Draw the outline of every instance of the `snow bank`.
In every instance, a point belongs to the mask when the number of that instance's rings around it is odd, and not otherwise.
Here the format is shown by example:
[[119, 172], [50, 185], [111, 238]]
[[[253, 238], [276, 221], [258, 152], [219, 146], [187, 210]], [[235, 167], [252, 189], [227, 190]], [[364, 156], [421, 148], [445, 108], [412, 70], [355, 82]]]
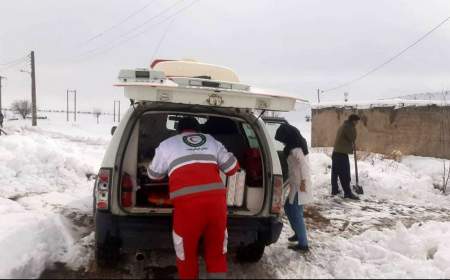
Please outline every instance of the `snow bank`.
[[92, 214], [92, 193], [93, 181], [88, 177], [97, 172], [110, 137], [108, 131], [96, 134], [77, 125], [62, 125], [47, 123], [41, 120], [40, 127], [30, 127], [21, 121], [7, 127], [9, 135], [0, 137], [0, 213], [2, 217], [0, 227], [0, 278], [37, 278], [43, 270], [56, 262], [62, 262], [75, 269], [86, 266], [92, 257], [92, 250], [89, 246], [94, 239], [88, 224], [81, 224]]
[[17, 203], [7, 199], [0, 198], [0, 214], [2, 217], [2, 222], [0, 225], [0, 248], [2, 248], [0, 255], [0, 278], [37, 278], [45, 268], [50, 267], [56, 262], [63, 262], [73, 269], [78, 269], [81, 267], [86, 267], [92, 257], [92, 251], [89, 247], [95, 235], [91, 234], [81, 239], [72, 229], [73, 227], [70, 221], [62, 215], [50, 212], [46, 212], [32, 211], [28, 210]]
[[40, 128], [18, 127], [13, 127], [15, 134], [0, 137], [0, 159], [2, 163], [0, 167], [0, 197], [13, 197], [31, 193], [43, 193], [51, 191], [62, 191], [72, 188], [76, 188], [80, 181], [86, 181], [89, 174], [95, 174], [107, 143], [106, 139], [83, 137], [74, 138], [75, 136], [62, 133], [56, 134]]
[[10, 197], [22, 195], [25, 193], [40, 193], [55, 190], [61, 191], [69, 187], [75, 186], [81, 177], [86, 178], [86, 174], [95, 172], [93, 168], [82, 161], [76, 158], [65, 150], [72, 149], [69, 147], [62, 147], [55, 144], [54, 140], [44, 138], [31, 134], [26, 137], [15, 135], [0, 138], [0, 152], [3, 164], [0, 167], [0, 184], [2, 187], [0, 190], [0, 196], [5, 197]]
[[404, 278], [450, 278], [450, 245], [448, 241], [450, 237], [450, 223], [429, 222], [424, 224], [416, 224], [408, 229], [400, 223], [392, 230], [377, 231], [371, 230], [365, 232], [359, 236], [349, 239], [338, 238], [331, 244], [326, 244], [338, 254], [329, 259], [329, 270], [334, 277], [339, 278], [389, 278], [393, 279]]
[[61, 216], [55, 214], [49, 215], [42, 215], [26, 210], [18, 204], [6, 199], [0, 198], [0, 214], [2, 217], [2, 222], [0, 225], [0, 248], [2, 248], [0, 255], [0, 278], [36, 278], [43, 271], [45, 267], [61, 259], [64, 252], [68, 250], [69, 245], [73, 242], [68, 232]]
[[[417, 205], [449, 205], [450, 201], [450, 197], [443, 195], [440, 191], [435, 188], [435, 184], [442, 184], [442, 172], [443, 164], [441, 159], [412, 156], [405, 157], [399, 162], [392, 160], [383, 158], [381, 154], [372, 154], [363, 160], [358, 161], [359, 177], [360, 185], [364, 186], [365, 196], [379, 199], [383, 199], [391, 201], [400, 201]], [[322, 151], [314, 149], [310, 155], [312, 178], [317, 194], [321, 194], [317, 199], [331, 192], [331, 157]], [[354, 161], [351, 155], [350, 160], [352, 179], [352, 184], [356, 182], [354, 171]]]
[[284, 228], [279, 242], [267, 248], [266, 253], [261, 261], [263, 269], [256, 265], [237, 267], [230, 272], [231, 277], [260, 278], [303, 279], [330, 279], [334, 278], [341, 279], [397, 279], [412, 278], [417, 279], [450, 278], [450, 226], [449, 222], [429, 222], [425, 223], [419, 223], [407, 228], [399, 222], [394, 229], [379, 230], [369, 230], [359, 235], [347, 239], [339, 236], [335, 236], [322, 232], [312, 232], [309, 237], [312, 251], [306, 255], [291, 251], [286, 249], [287, 245], [286, 240], [290, 234]]
[[381, 107], [393, 107], [397, 108], [410, 107], [437, 106], [450, 106], [450, 104], [445, 100], [420, 100], [398, 99], [385, 99], [383, 100], [379, 100], [351, 102], [325, 102], [312, 104], [312, 109], [335, 108], [340, 108], [347, 107], [361, 109], [367, 109]]
[[407, 157], [399, 162], [388, 159], [383, 159], [381, 155], [374, 155], [357, 164], [360, 169], [360, 179], [361, 185], [366, 186], [365, 191], [370, 196], [392, 200], [400, 200], [406, 202], [413, 202], [421, 205], [428, 204], [448, 204], [450, 201], [450, 197], [444, 196], [439, 190], [435, 189], [434, 185], [440, 182], [442, 174], [442, 162], [437, 159], [412, 156]]

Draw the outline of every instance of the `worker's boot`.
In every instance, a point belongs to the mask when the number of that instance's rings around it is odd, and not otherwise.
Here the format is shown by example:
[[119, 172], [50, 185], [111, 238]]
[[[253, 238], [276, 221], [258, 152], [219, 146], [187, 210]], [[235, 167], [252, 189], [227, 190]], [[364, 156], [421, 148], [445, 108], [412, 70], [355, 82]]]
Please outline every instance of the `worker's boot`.
[[351, 199], [354, 200], [360, 200], [360, 198], [356, 195], [351, 192], [349, 194], [345, 194], [344, 197], [345, 198]]
[[287, 241], [292, 242], [297, 242], [298, 240], [296, 235], [295, 234], [287, 239], [289, 240]]

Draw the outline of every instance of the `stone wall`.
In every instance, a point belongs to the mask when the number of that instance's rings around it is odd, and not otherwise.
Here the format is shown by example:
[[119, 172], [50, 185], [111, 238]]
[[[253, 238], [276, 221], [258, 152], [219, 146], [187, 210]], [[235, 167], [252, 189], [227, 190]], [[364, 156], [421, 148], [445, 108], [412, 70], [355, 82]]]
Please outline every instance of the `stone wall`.
[[450, 106], [443, 106], [429, 105], [431, 106], [407, 107], [400, 108], [392, 107], [383, 107], [364, 109], [356, 109], [353, 107], [331, 107], [312, 109], [312, 126], [311, 145], [314, 147], [333, 147], [337, 130], [350, 114], [355, 113], [361, 116], [361, 120], [357, 127], [358, 134], [357, 143], [358, 150], [385, 154], [389, 154], [396, 150], [400, 151], [403, 155], [412, 155], [443, 158], [450, 159]]

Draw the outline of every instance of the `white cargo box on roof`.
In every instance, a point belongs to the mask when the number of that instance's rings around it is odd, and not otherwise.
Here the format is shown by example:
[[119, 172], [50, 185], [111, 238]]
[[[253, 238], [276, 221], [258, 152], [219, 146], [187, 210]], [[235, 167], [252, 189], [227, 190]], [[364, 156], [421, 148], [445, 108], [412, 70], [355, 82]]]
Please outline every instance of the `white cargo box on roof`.
[[239, 79], [235, 72], [232, 69], [222, 66], [215, 65], [197, 62], [196, 61], [170, 60], [166, 61], [162, 60], [160, 61], [155, 61], [152, 65], [152, 69], [155, 70], [164, 72], [167, 77], [197, 77], [208, 76], [210, 79], [238, 83]]
[[[124, 87], [125, 96], [136, 101], [163, 102], [236, 108], [268, 110], [277, 111], [293, 111], [297, 98], [276, 94], [269, 92], [260, 90], [256, 90], [247, 85], [239, 83], [236, 75], [230, 70], [226, 68], [217, 66], [213, 66], [211, 71], [207, 72], [207, 67], [212, 65], [195, 63], [202, 67], [194, 68], [195, 62], [181, 63], [189, 65], [188, 69], [184, 69], [173, 61], [159, 62], [156, 66], [165, 64], [168, 72], [161, 71], [164, 67], [159, 67], [158, 70], [152, 69], [121, 70], [119, 74], [119, 82], [116, 86]], [[219, 77], [217, 69], [224, 69], [232, 72], [226, 77], [222, 76], [225, 80], [220, 80], [216, 78]], [[168, 75], [173, 73], [183, 74], [188, 76]], [[172, 62], [172, 68], [167, 66], [169, 62]]]

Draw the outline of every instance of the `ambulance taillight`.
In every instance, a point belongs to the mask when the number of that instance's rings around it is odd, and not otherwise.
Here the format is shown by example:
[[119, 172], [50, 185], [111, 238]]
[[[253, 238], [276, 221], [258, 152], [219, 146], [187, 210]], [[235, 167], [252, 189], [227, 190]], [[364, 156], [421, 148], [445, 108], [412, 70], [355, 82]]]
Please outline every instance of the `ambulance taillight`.
[[133, 201], [132, 197], [133, 193], [133, 184], [132, 179], [130, 175], [126, 173], [124, 173], [122, 177], [121, 192], [121, 203], [122, 207], [130, 207], [133, 205]]
[[108, 210], [109, 208], [109, 198], [110, 194], [111, 180], [112, 170], [108, 168], [101, 168], [99, 171], [97, 179], [95, 188], [96, 192], [95, 191], [96, 201], [96, 208], [99, 210]]
[[275, 214], [280, 214], [282, 213], [283, 201], [283, 177], [278, 175], [274, 175], [273, 178], [273, 186], [272, 199], [272, 203], [271, 212]]

